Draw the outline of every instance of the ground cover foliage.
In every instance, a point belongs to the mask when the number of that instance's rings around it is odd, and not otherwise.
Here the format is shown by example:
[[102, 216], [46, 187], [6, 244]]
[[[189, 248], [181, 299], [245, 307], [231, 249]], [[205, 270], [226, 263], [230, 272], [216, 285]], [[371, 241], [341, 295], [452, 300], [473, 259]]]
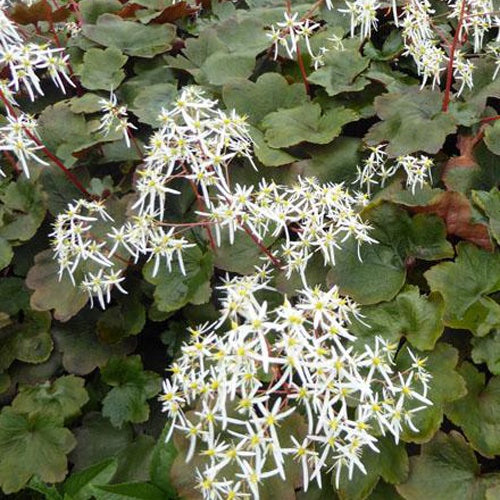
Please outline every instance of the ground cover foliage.
[[[435, 56], [431, 63], [408, 51], [412, 44], [402, 25], [406, 1], [368, 3], [267, 1], [175, 3], [168, 0], [43, 0], [36, 2], [2, 2], [1, 116], [0, 239], [0, 489], [6, 496], [55, 500], [201, 498], [204, 488], [197, 477], [198, 457], [185, 464], [190, 441], [177, 432], [167, 441], [171, 425], [165, 409], [168, 393], [161, 382], [174, 376], [168, 369], [185, 351], [182, 346], [196, 325], [216, 321], [223, 297], [220, 287], [226, 276], [249, 276], [267, 257], [275, 271], [266, 304], [276, 308], [285, 295], [293, 301], [304, 281], [349, 297], [360, 306], [348, 323], [354, 346], [394, 345], [397, 370], [406, 371], [418, 357], [430, 375], [426, 404], [397, 430], [398, 440], [376, 431], [378, 452], [366, 445], [360, 457], [366, 472], [355, 466], [351, 476], [324, 468], [305, 490], [300, 460], [284, 459], [285, 480], [278, 474], [260, 483], [259, 498], [306, 499], [500, 499], [500, 198], [500, 162], [498, 3], [491, 3], [491, 23], [484, 29], [468, 23], [480, 2], [431, 2]], [[223, 228], [221, 245], [212, 244], [210, 230], [195, 224], [207, 198], [200, 186], [180, 181], [165, 196], [161, 219], [183, 225], [184, 249], [157, 268], [153, 252], [112, 259], [116, 275], [109, 285], [98, 285], [71, 264], [61, 270], [54, 249], [54, 224], [76, 199], [103, 204], [117, 227], [129, 220], [134, 203], [147, 212], [151, 204], [138, 187], [152, 149], [150, 137], [163, 126], [161, 109], [170, 110], [191, 84], [230, 116], [247, 116], [244, 128], [254, 145], [231, 158], [229, 185], [257, 186], [264, 181], [292, 189], [300, 179], [315, 177], [320, 184], [339, 183], [356, 195], [351, 204], [368, 230], [339, 243], [334, 260], [322, 254], [322, 241], [304, 268], [300, 262], [280, 260], [285, 238], [273, 226], [260, 242], [251, 232]], [[41, 87], [4, 56], [12, 46], [29, 42], [63, 48], [67, 58], [56, 72], [29, 57]], [[293, 446], [287, 437], [307, 435], [304, 413], [298, 411], [278, 428], [285, 449]], [[101, 220], [92, 228], [99, 242], [110, 232], [109, 221]], [[37, 125], [25, 120], [14, 132], [11, 118], [31, 114]], [[349, 11], [349, 5], [364, 5], [371, 14], [360, 23], [362, 11]], [[18, 38], [8, 34], [6, 18], [17, 27]], [[24, 142], [17, 150], [11, 135], [18, 133]], [[270, 383], [269, 372], [259, 371], [263, 383]], [[285, 14], [303, 27], [286, 25]], [[227, 491], [212, 498], [234, 498]], [[313, 317], [316, 330], [323, 320]]]

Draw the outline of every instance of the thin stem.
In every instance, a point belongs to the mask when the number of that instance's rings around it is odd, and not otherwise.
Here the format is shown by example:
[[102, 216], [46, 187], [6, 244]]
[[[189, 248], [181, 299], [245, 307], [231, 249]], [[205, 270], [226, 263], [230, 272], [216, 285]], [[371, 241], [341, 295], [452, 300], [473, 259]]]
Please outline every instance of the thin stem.
[[14, 158], [13, 157], [8, 151], [4, 150], [3, 153], [9, 162], [16, 173], [18, 175], [21, 173]]
[[498, 120], [500, 119], [500, 115], [494, 115], [496, 116], [487, 117], [480, 119], [481, 123], [486, 123]]
[[[201, 211], [205, 208], [204, 203], [199, 193], [196, 185], [192, 179], [188, 179], [189, 182], [194, 194], [195, 194], [198, 207]], [[208, 237], [212, 251], [216, 252], [216, 246], [215, 241], [209, 226], [205, 225], [204, 227]]]
[[272, 262], [278, 269], [281, 268], [281, 264], [280, 260], [273, 255], [262, 243], [253, 233], [251, 230], [244, 225], [242, 225], [242, 226], [245, 231], [257, 245], [261, 250], [261, 251], [267, 255]]
[[138, 144], [137, 141], [132, 132], [128, 127], [126, 130], [126, 131], [130, 139], [139, 155], [139, 157], [142, 161], [143, 157], [143, 153]]
[[[89, 193], [76, 177], [52, 152], [48, 150], [44, 144], [32, 133], [25, 127], [22, 128], [26, 134], [45, 154], [58, 168], [62, 170], [68, 179], [84, 194], [88, 197], [93, 199], [95, 197]], [[18, 116], [13, 107], [6, 98], [2, 90], [0, 90], [0, 98], [8, 110], [9, 114], [17, 118]]]
[[458, 46], [460, 37], [460, 33], [465, 13], [466, 1], [462, 0], [462, 3], [459, 17], [452, 44], [451, 43], [449, 54], [449, 60], [447, 70], [447, 74], [445, 90], [442, 105], [442, 111], [447, 112], [449, 107], [450, 99], [451, 87], [453, 79], [453, 72], [454, 60], [455, 52]]
[[302, 56], [301, 50], [298, 44], [297, 47], [297, 55], [298, 63], [302, 77], [305, 88], [306, 94], [309, 95], [310, 93], [310, 89], [307, 77], [307, 75]]

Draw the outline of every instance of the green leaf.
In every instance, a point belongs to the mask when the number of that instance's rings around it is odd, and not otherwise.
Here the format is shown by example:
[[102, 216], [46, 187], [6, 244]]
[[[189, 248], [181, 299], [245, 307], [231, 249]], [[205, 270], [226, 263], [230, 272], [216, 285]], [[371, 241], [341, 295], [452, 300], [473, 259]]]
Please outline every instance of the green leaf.
[[85, 380], [73, 375], [69, 375], [58, 378], [53, 382], [48, 381], [33, 387], [21, 387], [16, 397], [12, 403], [12, 407], [20, 413], [38, 413], [47, 416], [59, 417], [63, 419], [77, 415], [82, 407], [88, 400], [88, 394], [84, 387]]
[[29, 294], [24, 284], [24, 280], [16, 277], [3, 277], [0, 281], [0, 311], [12, 316], [21, 310], [29, 308]]
[[47, 196], [47, 207], [51, 214], [54, 216], [66, 210], [69, 203], [76, 199], [80, 198], [81, 194], [80, 190], [75, 185], [71, 183], [63, 172], [53, 165], [44, 167], [40, 177], [44, 191]]
[[432, 260], [452, 256], [452, 248], [445, 238], [446, 233], [442, 222], [438, 217], [422, 218], [418, 215], [412, 218], [402, 209], [390, 204], [384, 203], [366, 210], [366, 215], [373, 229], [369, 234], [379, 243], [362, 245], [359, 252], [362, 262], [359, 261], [357, 243], [351, 239], [344, 243], [341, 251], [337, 252], [335, 265], [328, 274], [330, 282], [338, 285], [343, 293], [350, 295], [360, 304], [372, 304], [385, 300], [391, 300], [403, 286], [406, 275], [406, 259], [413, 258]]
[[89, 127], [83, 114], [76, 114], [72, 112], [70, 103], [61, 101], [44, 109], [38, 119], [38, 128], [42, 141], [47, 148], [57, 156], [64, 160], [65, 166], [69, 168], [76, 160], [72, 153], [96, 143], [91, 135]]
[[150, 469], [156, 440], [151, 436], [141, 433], [138, 437], [118, 454], [118, 468], [113, 478], [113, 483], [149, 481], [150, 477]]
[[158, 117], [161, 111], [162, 107], [167, 107], [174, 101], [177, 91], [176, 86], [170, 83], [157, 83], [145, 87], [139, 90], [130, 109], [139, 119], [143, 123], [156, 127], [160, 125]]
[[5, 238], [0, 237], [0, 270], [2, 270], [8, 266], [12, 260], [14, 254], [11, 246]]
[[37, 476], [33, 476], [29, 482], [28, 481], [27, 487], [31, 490], [35, 491], [43, 495], [45, 500], [63, 500], [63, 498], [60, 494], [55, 486], [49, 486], [38, 478]]
[[368, 497], [378, 483], [380, 477], [391, 483], [399, 483], [404, 481], [408, 475], [409, 465], [409, 460], [403, 443], [396, 445], [392, 437], [380, 437], [375, 446], [381, 451], [378, 453], [367, 447], [363, 453], [361, 459], [367, 471], [366, 475], [357, 468], [350, 480], [346, 470], [341, 474], [339, 488], [335, 490], [338, 496], [341, 500], [362, 500]]
[[259, 77], [255, 83], [245, 79], [236, 80], [231, 83], [225, 85], [223, 89], [223, 99], [225, 104], [228, 109], [235, 109], [239, 114], [248, 116], [248, 121], [254, 125], [258, 125], [266, 115], [279, 109], [286, 109], [295, 107], [300, 105], [308, 99], [303, 85], [298, 83], [290, 85], [284, 77], [277, 73], [265, 73]]
[[97, 322], [97, 331], [99, 338], [108, 344], [112, 344], [127, 336], [140, 334], [144, 326], [146, 318], [146, 310], [144, 306], [141, 302], [142, 296], [138, 291], [140, 286], [137, 283], [137, 288], [134, 288], [129, 294], [118, 297], [118, 305], [107, 309], [101, 313]]
[[446, 407], [446, 416], [456, 425], [460, 426], [474, 449], [483, 455], [489, 457], [500, 454], [500, 377], [496, 376], [491, 378], [485, 386], [485, 374], [479, 372], [471, 363], [465, 362], [460, 366], [459, 371], [467, 383], [467, 394], [462, 398], [450, 403]]
[[368, 500], [404, 500], [402, 496], [399, 495], [394, 486], [391, 485], [381, 480], [378, 481], [377, 485], [368, 498]]
[[491, 479], [480, 475], [480, 468], [473, 451], [461, 435], [455, 431], [451, 431], [448, 435], [440, 431], [432, 441], [422, 447], [421, 454], [410, 458], [410, 474], [407, 482], [396, 486], [397, 490], [406, 500], [439, 499], [468, 500], [484, 500], [486, 488], [491, 484]]
[[495, 375], [500, 375], [500, 331], [493, 332], [485, 337], [471, 339], [471, 343], [473, 347], [471, 352], [471, 356], [475, 364], [479, 364], [484, 362], [487, 364], [489, 371]]
[[99, 494], [98, 498], [101, 500], [166, 500], [165, 492], [150, 483], [137, 483], [125, 483], [98, 487]]
[[250, 134], [254, 143], [254, 153], [258, 160], [265, 166], [274, 167], [289, 164], [295, 161], [295, 157], [283, 150], [269, 147], [265, 141], [263, 133], [255, 127], [250, 126]]
[[165, 440], [171, 424], [168, 423], [160, 435], [154, 448], [150, 468], [150, 475], [152, 483], [163, 490], [169, 498], [175, 498], [176, 494], [176, 490], [171, 481], [170, 476], [170, 469], [177, 454], [175, 447], [172, 440], [166, 442]]
[[445, 301], [447, 319], [462, 319], [470, 308], [485, 296], [500, 290], [500, 254], [488, 252], [469, 243], [460, 242], [457, 247], [457, 256], [454, 262], [444, 262], [434, 266], [424, 274], [432, 291], [440, 292]]
[[149, 416], [149, 407], [146, 401], [158, 393], [160, 389], [160, 376], [153, 372], [143, 370], [141, 359], [138, 355], [125, 358], [116, 357], [109, 360], [105, 367], [101, 369], [102, 380], [113, 387], [103, 400], [103, 415], [110, 418], [112, 424], [120, 428], [124, 422], [140, 423], [147, 420]]
[[56, 345], [57, 350], [62, 353], [62, 362], [63, 366], [68, 372], [80, 375], [86, 375], [91, 372], [97, 367], [103, 366], [112, 355], [124, 355], [129, 353], [134, 349], [135, 344], [133, 339], [127, 339], [124, 341], [107, 344], [101, 341], [96, 335], [97, 328], [96, 323], [97, 317], [102, 318], [101, 314], [86, 311], [64, 324], [59, 324], [53, 328], [52, 332]]
[[85, 305], [88, 301], [88, 296], [71, 282], [68, 276], [65, 273], [59, 281], [58, 273], [59, 269], [57, 263], [54, 259], [52, 250], [45, 250], [35, 256], [35, 265], [30, 269], [26, 278], [26, 285], [34, 291], [30, 299], [31, 306], [34, 310], [41, 311], [45, 311], [54, 310], [54, 318], [60, 321], [66, 321], [79, 312]]
[[19, 322], [9, 324], [0, 330], [0, 369], [8, 368], [15, 359], [28, 363], [40, 363], [48, 359], [53, 348], [53, 343], [49, 332], [51, 321], [50, 313], [41, 313], [28, 310]]
[[[41, 190], [40, 185], [28, 180], [20, 179], [16, 182], [11, 182], [0, 195], [0, 201], [3, 205], [3, 212], [0, 225], [0, 237], [17, 243], [30, 240], [35, 234], [45, 218], [46, 210], [46, 203], [44, 194]], [[9, 251], [6, 246], [6, 260], [8, 259]]]
[[98, 112], [101, 110], [101, 106], [100, 102], [101, 98], [99, 95], [89, 92], [80, 97], [75, 97], [69, 100], [70, 106], [71, 111], [76, 114], [83, 113], [89, 114]]
[[378, 335], [392, 343], [398, 343], [401, 336], [405, 336], [412, 345], [420, 350], [429, 350], [433, 349], [437, 340], [442, 334], [444, 327], [442, 315], [444, 307], [443, 302], [438, 294], [427, 296], [420, 295], [418, 287], [408, 285], [390, 302], [384, 302], [380, 304], [363, 308], [363, 323], [353, 319], [352, 330], [358, 338], [360, 343], [367, 343]]
[[475, 204], [480, 207], [483, 212], [489, 217], [489, 229], [492, 235], [496, 240], [499, 245], [500, 243], [500, 190], [495, 187], [490, 192], [480, 191], [472, 191], [472, 198]]
[[106, 13], [110, 13], [118, 11], [123, 7], [119, 0], [82, 0], [78, 3], [78, 7], [84, 21], [91, 24], [96, 22], [96, 21], [100, 15]]
[[400, 52], [402, 52], [404, 48], [402, 36], [400, 30], [395, 29], [385, 39], [381, 50], [376, 48], [370, 40], [364, 47], [363, 51], [365, 55], [376, 61], [388, 61], [398, 56]]
[[87, 468], [95, 464], [109, 458], [114, 458], [131, 443], [133, 442], [133, 431], [131, 425], [125, 425], [120, 429], [113, 426], [108, 419], [104, 418], [99, 413], [87, 413], [84, 418], [82, 425], [74, 430], [77, 440], [77, 446], [70, 455], [70, 459], [74, 466], [74, 471], [79, 471]]
[[[203, 253], [198, 247], [190, 247], [183, 254], [184, 263], [186, 274], [183, 274], [177, 262], [172, 264], [172, 272], [169, 272], [164, 265], [160, 267], [158, 274], [153, 278], [152, 274], [154, 263], [153, 261], [148, 262], [143, 268], [144, 278], [150, 283], [156, 286], [154, 293], [155, 304], [159, 311], [166, 312], [174, 311], [193, 301], [197, 303], [201, 303], [205, 302], [209, 299], [210, 295], [208, 288], [213, 271], [213, 254], [210, 252]], [[201, 296], [198, 294], [202, 292]]]
[[491, 481], [494, 483], [491, 487], [488, 487], [486, 491], [486, 495], [485, 499], [488, 500], [497, 500], [500, 496], [500, 485], [497, 481], [500, 481], [500, 478], [496, 481]]
[[317, 178], [321, 182], [345, 182], [353, 181], [356, 176], [356, 166], [360, 163], [361, 159], [360, 150], [361, 140], [357, 138], [341, 136], [335, 139], [328, 145], [316, 146], [309, 146], [305, 149], [311, 158], [297, 163], [291, 168], [302, 176], [312, 176]]
[[247, 11], [240, 10], [235, 12], [235, 15], [214, 26], [215, 31], [218, 37], [227, 47], [230, 52], [250, 56], [254, 58], [261, 52], [269, 47], [269, 39], [264, 28], [269, 24], [267, 20], [263, 19], [254, 13]]
[[[438, 343], [432, 352], [421, 352], [410, 349], [422, 359], [426, 359], [425, 366], [432, 377], [430, 382], [427, 396], [434, 404], [414, 414], [412, 421], [419, 432], [416, 433], [406, 426], [403, 430], [402, 439], [407, 442], [426, 443], [438, 431], [443, 419], [444, 404], [454, 401], [458, 401], [466, 392], [465, 381], [455, 369], [458, 361], [458, 351], [446, 343]], [[403, 349], [399, 354], [397, 360], [398, 370], [403, 371], [411, 366], [412, 360], [407, 349]], [[408, 409], [422, 405], [417, 400], [413, 400]]]
[[30, 415], [20, 414], [9, 407], [5, 407], [0, 414], [0, 454], [3, 458], [0, 462], [0, 485], [6, 494], [17, 492], [22, 489], [33, 475], [38, 475], [43, 481], [51, 483], [62, 481], [67, 473], [67, 463], [66, 454], [74, 448], [76, 442], [70, 431], [62, 427], [61, 419], [35, 414]]
[[231, 82], [236, 79], [249, 77], [252, 73], [255, 65], [255, 56], [242, 53], [228, 53], [221, 51], [209, 56], [202, 65], [201, 69], [206, 76], [210, 84], [217, 85], [224, 85]]
[[98, 491], [96, 487], [108, 484], [115, 474], [117, 467], [117, 460], [113, 458], [107, 459], [81, 471], [72, 473], [64, 483], [64, 493], [69, 496], [72, 500], [87, 500], [97, 497]]
[[[259, 247], [246, 232], [239, 231], [234, 234], [234, 240], [231, 244], [227, 231], [222, 231], [221, 244], [217, 246], [214, 263], [215, 267], [222, 270], [242, 274], [251, 274], [255, 272], [255, 266], [262, 263], [263, 252]], [[276, 241], [276, 237], [268, 235], [261, 244], [267, 248]]]
[[359, 51], [360, 42], [356, 39], [343, 40], [345, 50], [339, 51], [329, 51], [325, 56], [325, 65], [311, 74], [308, 79], [312, 83], [324, 87], [329, 96], [334, 96], [343, 92], [357, 92], [363, 90], [369, 82], [366, 78], [358, 76], [369, 67], [370, 59], [361, 55]]
[[481, 58], [475, 63], [474, 74], [474, 85], [472, 89], [468, 89], [461, 95], [464, 100], [472, 105], [477, 105], [480, 109], [484, 109], [487, 103], [488, 98], [494, 97], [492, 98], [500, 99], [500, 80], [497, 78], [493, 78], [495, 67], [488, 58]]
[[116, 47], [129, 56], [134, 56], [150, 58], [170, 50], [176, 34], [176, 29], [174, 25], [170, 24], [164, 24], [144, 25], [138, 22], [127, 21], [116, 15], [106, 13], [98, 17], [95, 24], [85, 24], [83, 27], [83, 34], [91, 40], [107, 47]]
[[109, 47], [103, 50], [98, 48], [91, 48], [83, 55], [83, 64], [80, 70], [81, 82], [84, 87], [91, 90], [96, 90], [100, 89], [109, 91], [114, 90], [118, 87], [125, 77], [125, 72], [122, 68], [129, 59], [120, 50], [114, 47]]
[[452, 116], [441, 111], [441, 105], [442, 97], [440, 93], [429, 89], [420, 90], [416, 85], [403, 92], [391, 92], [375, 98], [375, 108], [379, 117], [382, 121], [372, 126], [364, 138], [371, 145], [376, 145], [382, 142], [388, 142], [386, 152], [393, 157], [421, 151], [434, 154], [440, 150], [447, 136], [456, 131], [456, 125]]
[[353, 111], [343, 108], [331, 109], [321, 116], [321, 108], [319, 104], [307, 103], [303, 105], [288, 109], [281, 109], [266, 116], [262, 122], [262, 126], [265, 131], [265, 138], [269, 146], [276, 148], [287, 147], [304, 142], [309, 142], [317, 144], [324, 144], [328, 143], [340, 134], [343, 125], [356, 120], [357, 116]]
[[476, 336], [481, 337], [486, 335], [493, 330], [500, 328], [500, 304], [489, 297], [481, 298], [467, 309], [463, 316], [459, 318], [453, 315], [453, 309], [450, 314], [445, 315], [445, 324], [450, 327], [456, 329], [462, 329], [469, 330]]

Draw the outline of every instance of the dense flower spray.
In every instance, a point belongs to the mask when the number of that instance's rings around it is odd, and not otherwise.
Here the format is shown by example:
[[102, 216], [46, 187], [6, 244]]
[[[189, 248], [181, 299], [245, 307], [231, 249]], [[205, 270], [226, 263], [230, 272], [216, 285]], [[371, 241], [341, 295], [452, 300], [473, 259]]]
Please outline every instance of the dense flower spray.
[[93, 228], [97, 221], [111, 221], [102, 204], [81, 200], [69, 206], [67, 211], [58, 216], [52, 235], [61, 273], [67, 272], [74, 281], [75, 272], [83, 271], [82, 286], [104, 306], [103, 299], [109, 300], [109, 272], [118, 281], [126, 254], [136, 262], [142, 256], [154, 261], [153, 274], [157, 275], [162, 261], [169, 271], [174, 260], [184, 273], [183, 251], [195, 245], [182, 236], [185, 226], [164, 221], [167, 196], [180, 194], [172, 182], [181, 180], [191, 185], [199, 198], [198, 225], [205, 227], [215, 246], [222, 244], [222, 234], [227, 234], [231, 244], [237, 231], [248, 232], [258, 244], [268, 236], [284, 237], [275, 258], [289, 275], [296, 270], [303, 278], [309, 260], [316, 253], [321, 252], [326, 264], [335, 264], [335, 252], [350, 236], [358, 242], [358, 249], [362, 242], [375, 243], [369, 235], [369, 225], [362, 221], [356, 209], [363, 197], [351, 195], [342, 184], [320, 184], [314, 179], [299, 179], [294, 186], [279, 185], [271, 181], [262, 180], [257, 187], [230, 184], [230, 163], [236, 157], [244, 157], [252, 164], [251, 141], [244, 119], [233, 112], [228, 114], [216, 109], [216, 103], [208, 99], [194, 86], [184, 90], [171, 110], [163, 110], [158, 118], [164, 125], [151, 137], [143, 167], [138, 172], [135, 186], [137, 197], [131, 208], [134, 215], [121, 226], [116, 226], [96, 239]]
[[[230, 183], [231, 161], [242, 156], [252, 165], [252, 143], [245, 120], [234, 113], [224, 113], [197, 88], [187, 87], [170, 110], [164, 109], [159, 116], [162, 127], [152, 135], [143, 167], [138, 171], [136, 183], [137, 198], [131, 203], [132, 217], [103, 235], [100, 225], [113, 223], [101, 202], [79, 200], [58, 216], [52, 236], [62, 275], [67, 272], [73, 281], [80, 272], [80, 286], [104, 308], [114, 287], [126, 294], [121, 273], [125, 254], [136, 261], [142, 256], [153, 262], [153, 274], [170, 271], [174, 265], [184, 273], [183, 253], [195, 244], [183, 236], [184, 225], [164, 222], [169, 197], [180, 194], [171, 181], [175, 180], [191, 184], [199, 200], [198, 224], [210, 232], [214, 246], [221, 244], [223, 234], [233, 243], [237, 231], [246, 231], [266, 253], [267, 263], [250, 276], [226, 277], [221, 286], [220, 319], [191, 330], [191, 339], [182, 348], [182, 354], [172, 368], [172, 377], [164, 382], [163, 407], [171, 422], [169, 435], [184, 435], [188, 442], [187, 462], [196, 455], [205, 463], [197, 468], [198, 486], [206, 499], [259, 497], [259, 486], [265, 479], [276, 475], [285, 478], [285, 458], [290, 457], [300, 463], [304, 491], [312, 480], [321, 485], [322, 472], [334, 470], [337, 484], [344, 469], [350, 478], [356, 468], [366, 473], [361, 454], [366, 446], [378, 452], [376, 435], [390, 433], [397, 442], [404, 424], [413, 429], [412, 414], [431, 403], [426, 396], [429, 378], [422, 359], [414, 358], [414, 365], [402, 374], [394, 369], [395, 346], [376, 338], [373, 346], [355, 344], [356, 337], [348, 331], [351, 321], [363, 321], [357, 305], [333, 286], [326, 290], [308, 285], [307, 268], [313, 254], [320, 253], [326, 264], [335, 265], [335, 254], [349, 238], [357, 242], [360, 259], [364, 243], [377, 244], [359, 213], [365, 197], [351, 194], [342, 184], [322, 184], [313, 178], [299, 178], [291, 187], [264, 180], [255, 187]], [[276, 303], [277, 292], [270, 283], [276, 266], [288, 277], [297, 272], [302, 282], [295, 296]], [[305, 417], [304, 430], [286, 440], [279, 430]], [[263, 241], [270, 235], [283, 241], [271, 251], [264, 248]], [[408, 409], [408, 400], [418, 400], [421, 404]], [[274, 294], [275, 302], [264, 299], [262, 294]]]
[[[357, 468], [366, 474], [362, 454], [366, 446], [378, 452], [376, 435], [391, 434], [397, 443], [404, 424], [416, 431], [412, 421], [414, 413], [432, 404], [426, 396], [430, 376], [424, 368], [425, 361], [411, 354], [414, 364], [403, 373], [395, 371], [394, 358], [397, 347], [376, 337], [373, 346], [355, 346], [356, 337], [349, 333], [350, 320], [361, 320], [357, 305], [347, 297], [342, 297], [335, 285], [326, 291], [305, 286], [294, 301], [284, 298], [282, 303], [274, 307], [259, 298], [259, 293], [270, 290], [270, 271], [264, 268], [253, 275], [228, 279], [222, 286], [221, 317], [219, 321], [191, 329], [191, 340], [182, 347], [182, 355], [172, 367], [172, 378], [164, 382], [163, 407], [171, 421], [170, 433], [181, 432], [188, 442], [186, 461], [198, 455], [198, 487], [206, 499], [259, 497], [259, 484], [265, 486], [265, 479], [274, 476], [286, 477], [285, 458], [290, 457], [300, 464], [304, 492], [313, 480], [321, 487], [322, 472], [334, 471], [337, 488], [344, 469], [350, 479]], [[409, 409], [408, 404], [411, 400], [419, 402]]]
[[[376, 336], [371, 344], [360, 343], [353, 333], [353, 324], [364, 319], [357, 304], [333, 285], [325, 288], [309, 285], [308, 270], [312, 258], [319, 254], [326, 265], [335, 266], [335, 257], [347, 241], [355, 240], [361, 261], [365, 244], [377, 244], [360, 212], [375, 185], [381, 186], [399, 171], [406, 175], [406, 186], [413, 192], [431, 178], [432, 159], [420, 153], [389, 159], [383, 144], [374, 146], [358, 171], [356, 182], [368, 195], [350, 191], [345, 185], [304, 177], [287, 186], [267, 179], [249, 186], [232, 182], [231, 170], [243, 162], [253, 168], [253, 142], [245, 118], [232, 111], [224, 111], [198, 87], [185, 87], [173, 105], [160, 111], [158, 128], [150, 138], [141, 166], [135, 171], [134, 190], [125, 221], [115, 222], [104, 200], [78, 199], [56, 218], [51, 236], [61, 278], [66, 275], [104, 309], [110, 303], [114, 289], [126, 294], [124, 270], [131, 262], [150, 261], [153, 275], [175, 269], [186, 274], [185, 255], [198, 244], [185, 231], [197, 229], [214, 251], [226, 240], [233, 244], [238, 233], [247, 233], [261, 250], [266, 263], [250, 276], [226, 276], [220, 287], [220, 319], [190, 329], [190, 336], [165, 383], [161, 401], [170, 422], [169, 439], [174, 433], [187, 441], [186, 461], [197, 461], [197, 485], [205, 499], [258, 498], [261, 483], [272, 476], [286, 477], [285, 461], [292, 459], [298, 463], [305, 492], [313, 480], [321, 487], [322, 473], [333, 471], [337, 487], [344, 470], [350, 479], [356, 469], [366, 473], [362, 453], [367, 447], [377, 452], [377, 435], [391, 435], [397, 443], [405, 426], [416, 432], [412, 416], [432, 403], [427, 396], [430, 379], [423, 360], [409, 352], [413, 365], [401, 373], [396, 366], [397, 347]], [[500, 71], [498, 40], [489, 39], [486, 32], [500, 25], [490, 0], [449, 1], [448, 19], [458, 23], [452, 41], [435, 29], [433, 6], [426, 0], [409, 0], [401, 5], [391, 3], [393, 24], [402, 30], [403, 56], [411, 56], [424, 85], [440, 86], [443, 74], [447, 74], [447, 93], [454, 78], [457, 96], [474, 86], [474, 64], [470, 57], [484, 50], [496, 63], [493, 79]], [[63, 92], [73, 84], [68, 71], [68, 57], [58, 48], [28, 42], [4, 11], [6, 0], [0, 0], [0, 63], [8, 70], [9, 80], [0, 81], [1, 94], [8, 113], [0, 129], [0, 150], [14, 154], [28, 178], [30, 161], [46, 165], [34, 117], [14, 111], [18, 94], [26, 93], [32, 101], [43, 94], [41, 78], [48, 77]], [[268, 28], [272, 58], [301, 58], [301, 47], [307, 51], [315, 70], [325, 64], [327, 52], [343, 50], [342, 36], [330, 35], [318, 50], [312, 39], [324, 29], [324, 21], [314, 19], [313, 9], [301, 18], [288, 7], [283, 20]], [[388, 5], [372, 0], [350, 0], [340, 11], [349, 16], [351, 36], [369, 37], [378, 27], [380, 10]], [[135, 127], [125, 107], [113, 92], [101, 101], [99, 132], [121, 131], [129, 148]], [[170, 205], [186, 186], [196, 199], [195, 222], [173, 222], [166, 216]], [[277, 270], [289, 279], [296, 273], [301, 279], [293, 296], [280, 295], [273, 280]], [[270, 249], [265, 246], [266, 239], [277, 241]]]

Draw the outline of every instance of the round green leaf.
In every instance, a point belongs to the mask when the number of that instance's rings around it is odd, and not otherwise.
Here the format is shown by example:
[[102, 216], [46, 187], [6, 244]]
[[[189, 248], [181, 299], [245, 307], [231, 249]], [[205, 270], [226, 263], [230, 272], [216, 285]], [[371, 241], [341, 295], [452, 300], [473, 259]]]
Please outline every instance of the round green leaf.
[[84, 379], [71, 375], [58, 378], [53, 382], [48, 381], [33, 387], [22, 387], [12, 403], [12, 407], [17, 411], [21, 413], [39, 413], [48, 416], [60, 417], [64, 419], [75, 415], [79, 413], [80, 409], [88, 400], [88, 394], [84, 387], [85, 382]]
[[458, 370], [467, 383], [467, 394], [462, 398], [450, 403], [446, 406], [446, 415], [454, 424], [460, 426], [473, 447], [482, 454], [488, 457], [500, 454], [500, 377], [496, 376], [491, 378], [485, 386], [485, 374], [480, 372], [471, 364], [465, 361]]
[[137, 423], [146, 421], [149, 416], [149, 407], [146, 401], [158, 393], [160, 389], [160, 376], [150, 371], [143, 371], [140, 355], [123, 358], [113, 358], [100, 370], [104, 382], [113, 387], [103, 400], [103, 415], [109, 418], [112, 424], [118, 427], [122, 426], [124, 422], [132, 422]]
[[473, 451], [461, 435], [454, 430], [449, 435], [440, 431], [431, 442], [422, 446], [421, 455], [410, 458], [410, 474], [407, 482], [396, 486], [398, 491], [406, 500], [439, 499], [468, 500], [484, 500], [486, 488], [495, 482], [495, 478], [480, 476], [480, 469]]
[[34, 291], [31, 297], [31, 307], [36, 310], [43, 311], [54, 310], [54, 317], [61, 321], [66, 321], [79, 312], [85, 305], [88, 301], [88, 296], [71, 282], [70, 278], [65, 273], [59, 281], [58, 268], [58, 264], [54, 259], [52, 250], [45, 250], [35, 256], [35, 265], [30, 269], [26, 278], [26, 285]]
[[454, 262], [444, 262], [434, 266], [424, 274], [432, 291], [440, 292], [445, 301], [446, 313], [450, 319], [456, 318], [459, 320], [464, 317], [468, 309], [485, 296], [500, 290], [500, 254], [488, 252], [469, 243], [460, 242], [457, 247], [457, 256]]
[[19, 413], [9, 407], [5, 407], [0, 414], [0, 485], [6, 494], [12, 493], [22, 489], [33, 475], [38, 475], [43, 481], [51, 483], [62, 481], [67, 473], [67, 463], [66, 454], [74, 448], [76, 442], [74, 437], [69, 430], [62, 427], [60, 418], [45, 416], [37, 413], [29, 415]]
[[388, 142], [386, 151], [391, 156], [410, 154], [419, 151], [435, 154], [440, 150], [447, 136], [456, 131], [456, 125], [452, 116], [441, 111], [442, 97], [440, 93], [429, 89], [420, 90], [419, 86], [414, 86], [403, 92], [391, 92], [375, 98], [375, 108], [379, 117], [382, 121], [372, 126], [365, 137], [366, 142], [374, 145], [384, 142]]
[[105, 13], [98, 17], [95, 24], [87, 24], [83, 26], [83, 34], [91, 40], [107, 47], [114, 47], [131, 56], [145, 57], [150, 58], [167, 51], [171, 48], [171, 42], [175, 39], [176, 29], [174, 25], [168, 24], [144, 25], [138, 22], [127, 21], [116, 15]]
[[118, 87], [125, 77], [125, 73], [122, 68], [129, 59], [117, 47], [109, 47], [103, 50], [98, 48], [91, 48], [85, 52], [83, 59], [83, 64], [80, 70], [81, 82], [84, 87], [91, 90], [96, 90], [100, 89], [109, 91], [114, 90]]

